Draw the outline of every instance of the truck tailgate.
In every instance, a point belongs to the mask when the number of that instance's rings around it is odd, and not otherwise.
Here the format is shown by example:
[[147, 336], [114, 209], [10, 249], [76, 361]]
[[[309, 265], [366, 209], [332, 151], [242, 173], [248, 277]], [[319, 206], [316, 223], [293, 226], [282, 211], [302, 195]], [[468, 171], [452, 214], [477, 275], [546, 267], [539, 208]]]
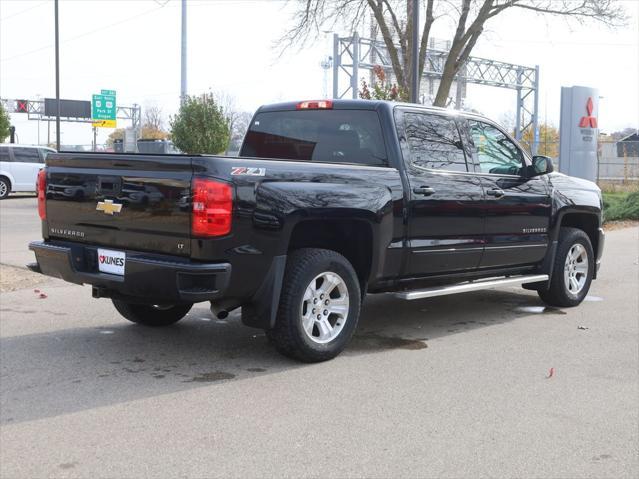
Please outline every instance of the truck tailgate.
[[190, 255], [190, 207], [191, 181], [193, 173], [190, 156], [166, 155], [159, 156], [69, 153], [51, 154], [47, 159], [46, 213], [45, 236], [109, 247], [186, 256]]

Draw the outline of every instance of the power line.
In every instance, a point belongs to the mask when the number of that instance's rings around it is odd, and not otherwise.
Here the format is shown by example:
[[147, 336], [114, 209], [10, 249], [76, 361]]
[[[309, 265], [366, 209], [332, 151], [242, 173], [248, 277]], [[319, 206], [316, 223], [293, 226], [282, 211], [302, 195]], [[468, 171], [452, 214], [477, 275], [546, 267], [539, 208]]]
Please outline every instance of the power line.
[[[61, 43], [67, 43], [93, 34], [133, 20], [152, 13], [164, 7], [167, 4], [162, 4], [157, 7], [116, 22], [97, 28], [63, 40]], [[6, 58], [0, 60], [2, 62], [8, 61], [42, 51], [53, 47], [53, 44], [49, 44], [30, 51], [25, 52]]]
[[17, 12], [6, 17], [0, 18], [0, 22], [7, 20], [20, 15], [50, 2], [46, 0], [42, 2]]

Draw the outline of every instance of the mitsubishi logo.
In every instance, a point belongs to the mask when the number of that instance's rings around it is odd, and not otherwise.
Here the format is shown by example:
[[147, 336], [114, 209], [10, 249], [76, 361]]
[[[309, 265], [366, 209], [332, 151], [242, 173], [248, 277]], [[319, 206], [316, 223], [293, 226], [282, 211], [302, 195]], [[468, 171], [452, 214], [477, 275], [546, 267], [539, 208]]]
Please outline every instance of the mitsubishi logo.
[[587, 115], [582, 117], [581, 118], [579, 124], [579, 128], [586, 128], [590, 127], [593, 128], [597, 128], [597, 118], [592, 115], [593, 111], [593, 102], [591, 97], [589, 97], [586, 104], [586, 109]]
[[114, 203], [113, 200], [106, 199], [106, 200], [102, 202], [98, 202], [96, 208], [97, 211], [101, 211], [108, 215], [114, 215], [114, 213], [120, 213], [123, 205], [122, 204]]

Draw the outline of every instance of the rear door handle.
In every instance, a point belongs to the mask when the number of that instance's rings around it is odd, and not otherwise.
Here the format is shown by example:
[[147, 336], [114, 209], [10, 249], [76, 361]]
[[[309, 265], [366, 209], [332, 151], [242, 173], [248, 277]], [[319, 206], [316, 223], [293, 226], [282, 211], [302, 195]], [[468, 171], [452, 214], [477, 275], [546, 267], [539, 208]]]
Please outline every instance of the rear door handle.
[[412, 189], [415, 194], [420, 194], [422, 195], [429, 196], [435, 193], [434, 189], [430, 187], [416, 187]]
[[502, 189], [494, 188], [496, 189], [491, 189], [486, 192], [487, 195], [497, 197], [495, 198], [500, 198], [504, 196], [505, 194], [503, 190]]

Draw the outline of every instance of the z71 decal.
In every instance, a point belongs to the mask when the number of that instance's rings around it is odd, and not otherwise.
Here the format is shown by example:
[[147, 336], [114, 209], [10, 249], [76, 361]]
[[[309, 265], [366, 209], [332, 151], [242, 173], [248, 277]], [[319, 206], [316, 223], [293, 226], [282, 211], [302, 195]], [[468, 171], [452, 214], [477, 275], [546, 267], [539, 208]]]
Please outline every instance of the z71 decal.
[[231, 176], [265, 176], [266, 168], [242, 167], [232, 167], [231, 172]]

